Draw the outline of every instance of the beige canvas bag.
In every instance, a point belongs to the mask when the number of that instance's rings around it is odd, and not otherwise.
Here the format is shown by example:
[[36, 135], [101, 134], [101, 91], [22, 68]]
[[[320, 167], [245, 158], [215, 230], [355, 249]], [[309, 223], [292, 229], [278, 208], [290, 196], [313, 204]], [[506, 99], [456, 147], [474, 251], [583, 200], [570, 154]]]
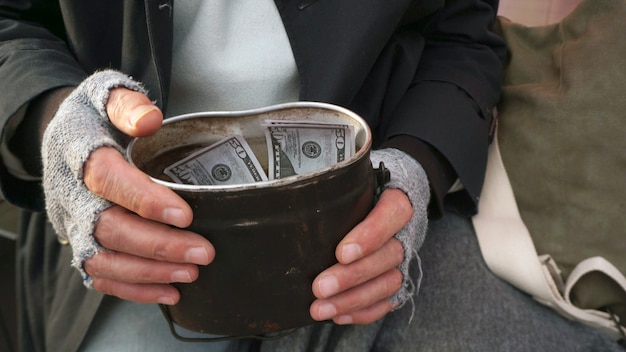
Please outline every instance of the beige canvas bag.
[[509, 46], [510, 53], [499, 111], [498, 132], [490, 150], [486, 179], [479, 206], [479, 213], [473, 220], [486, 263], [494, 273], [565, 316], [598, 328], [617, 339], [624, 338], [626, 317], [626, 170], [626, 0], [584, 0], [573, 13], [557, 24], [540, 27], [528, 27], [499, 18], [500, 31]]

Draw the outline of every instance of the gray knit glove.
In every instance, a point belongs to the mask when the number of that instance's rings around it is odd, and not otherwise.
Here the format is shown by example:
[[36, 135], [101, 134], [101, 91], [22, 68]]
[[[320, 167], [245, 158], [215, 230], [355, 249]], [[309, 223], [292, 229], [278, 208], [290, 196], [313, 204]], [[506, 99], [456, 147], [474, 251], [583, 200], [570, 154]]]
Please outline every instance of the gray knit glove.
[[[403, 245], [405, 253], [404, 260], [398, 267], [403, 275], [403, 283], [400, 289], [390, 300], [399, 310], [408, 300], [412, 300], [413, 295], [419, 290], [421, 279], [421, 263], [417, 252], [424, 242], [427, 228], [427, 209], [430, 198], [430, 190], [427, 176], [421, 165], [409, 155], [397, 149], [389, 148], [370, 152], [370, 159], [373, 165], [377, 167], [381, 161], [390, 172], [391, 177], [389, 182], [384, 187], [402, 190], [408, 196], [414, 212], [412, 217], [409, 221], [395, 236]], [[413, 282], [409, 274], [409, 264], [415, 258], [419, 267], [420, 276]]]
[[108, 70], [96, 73], [85, 79], [61, 105], [45, 132], [42, 147], [43, 171], [43, 185], [48, 216], [60, 240], [71, 245], [73, 252], [72, 266], [79, 270], [87, 287], [92, 287], [92, 280], [83, 268], [84, 261], [103, 249], [93, 237], [94, 226], [101, 212], [110, 207], [112, 203], [91, 193], [86, 187], [83, 180], [83, 167], [91, 152], [102, 146], [114, 147], [124, 154], [123, 149], [128, 139], [110, 123], [105, 109], [110, 90], [117, 87], [124, 87], [144, 93], [143, 87], [129, 77], [117, 71]]

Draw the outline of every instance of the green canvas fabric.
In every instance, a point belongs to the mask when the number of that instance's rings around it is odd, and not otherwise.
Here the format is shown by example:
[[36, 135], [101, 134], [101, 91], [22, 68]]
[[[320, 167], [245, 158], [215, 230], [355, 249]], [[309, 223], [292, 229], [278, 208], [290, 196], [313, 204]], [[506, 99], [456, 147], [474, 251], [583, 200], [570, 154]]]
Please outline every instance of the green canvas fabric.
[[504, 164], [511, 182], [521, 215], [529, 230], [539, 254], [550, 254], [559, 265], [565, 278], [580, 260], [595, 256], [601, 256], [613, 263], [622, 273], [626, 271], [626, 0], [585, 0], [559, 24], [537, 27], [528, 27], [500, 17], [499, 30], [509, 46], [510, 54], [499, 111], [498, 139]]

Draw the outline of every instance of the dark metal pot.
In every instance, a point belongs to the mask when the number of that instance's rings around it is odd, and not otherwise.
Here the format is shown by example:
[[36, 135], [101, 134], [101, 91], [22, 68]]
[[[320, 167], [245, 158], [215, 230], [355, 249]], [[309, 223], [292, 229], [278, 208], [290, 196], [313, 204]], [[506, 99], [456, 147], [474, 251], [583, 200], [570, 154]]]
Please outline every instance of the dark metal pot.
[[[337, 106], [320, 103], [298, 102], [239, 112], [215, 112], [190, 114], [167, 119], [158, 133], [151, 137], [135, 139], [128, 148], [128, 160], [160, 183], [170, 187], [190, 204], [195, 217], [188, 229], [204, 236], [212, 242], [216, 250], [215, 262], [200, 268], [200, 276], [193, 284], [175, 284], [182, 297], [177, 305], [162, 307], [168, 319], [180, 326], [193, 331], [234, 337], [266, 334], [314, 323], [309, 314], [309, 308], [314, 299], [311, 286], [313, 279], [322, 271], [336, 263], [335, 247], [344, 236], [365, 217], [373, 205], [380, 178], [385, 176], [382, 168], [376, 173], [370, 162], [371, 133], [367, 125], [358, 115]], [[267, 172], [267, 153], [262, 125], [265, 119], [315, 120], [353, 124], [356, 132], [356, 153], [352, 158], [317, 172], [257, 183], [233, 186], [192, 186], [168, 182], [162, 172], [165, 166], [223, 138], [237, 134], [244, 135]]]

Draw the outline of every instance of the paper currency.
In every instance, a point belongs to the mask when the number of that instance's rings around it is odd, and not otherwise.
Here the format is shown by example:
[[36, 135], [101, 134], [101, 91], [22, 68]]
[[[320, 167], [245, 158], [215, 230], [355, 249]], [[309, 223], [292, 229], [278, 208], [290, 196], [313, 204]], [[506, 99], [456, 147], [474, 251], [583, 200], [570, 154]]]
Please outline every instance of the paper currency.
[[319, 170], [350, 158], [355, 152], [355, 135], [353, 126], [322, 122], [277, 120], [267, 120], [264, 125], [269, 157], [269, 179], [276, 179], [304, 173]]
[[224, 139], [193, 154], [165, 168], [164, 173], [178, 183], [194, 185], [229, 185], [250, 183], [269, 180], [266, 175], [256, 157], [247, 143], [242, 136], [233, 136]]

